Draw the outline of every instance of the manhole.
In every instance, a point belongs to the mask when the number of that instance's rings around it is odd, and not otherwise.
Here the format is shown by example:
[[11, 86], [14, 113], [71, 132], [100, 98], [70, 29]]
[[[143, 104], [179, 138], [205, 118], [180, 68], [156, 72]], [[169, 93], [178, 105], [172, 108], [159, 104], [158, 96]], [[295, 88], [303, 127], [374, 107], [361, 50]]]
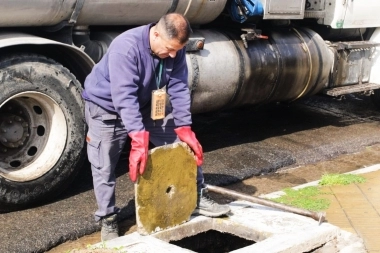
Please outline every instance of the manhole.
[[188, 237], [182, 239], [177, 241], [171, 241], [168, 243], [187, 249], [197, 252], [202, 253], [212, 253], [229, 252], [235, 250], [254, 244], [256, 242], [249, 240], [227, 233], [223, 233], [215, 230], [210, 230], [205, 232], [204, 232]]
[[[206, 253], [227, 252], [241, 253], [256, 252], [341, 252], [337, 246], [347, 245], [346, 252], [365, 252], [360, 250], [353, 250], [349, 244], [345, 235], [341, 236], [341, 230], [337, 227], [327, 223], [320, 224], [316, 221], [310, 218], [244, 201], [229, 202], [231, 212], [227, 217], [213, 218], [202, 216], [191, 217], [189, 221], [170, 228], [161, 230], [150, 235], [142, 235], [136, 232], [107, 242], [107, 248], [122, 247], [120, 252], [137, 253], [146, 252], [146, 253], [169, 252], [177, 253], [194, 252]], [[342, 241], [338, 241], [337, 238], [346, 238]], [[360, 249], [365, 246], [359, 245]]]

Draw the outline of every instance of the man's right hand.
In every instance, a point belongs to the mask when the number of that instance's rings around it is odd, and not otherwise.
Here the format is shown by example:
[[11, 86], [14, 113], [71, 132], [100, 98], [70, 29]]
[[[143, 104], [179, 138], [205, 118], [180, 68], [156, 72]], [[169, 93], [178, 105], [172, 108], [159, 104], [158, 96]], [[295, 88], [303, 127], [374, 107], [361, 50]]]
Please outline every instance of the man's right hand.
[[132, 139], [131, 144], [131, 149], [129, 159], [129, 173], [130, 179], [134, 182], [137, 180], [138, 172], [140, 175], [144, 173], [146, 165], [148, 155], [149, 137], [149, 132], [145, 131], [140, 131], [138, 132], [132, 132], [128, 134], [131, 139]]

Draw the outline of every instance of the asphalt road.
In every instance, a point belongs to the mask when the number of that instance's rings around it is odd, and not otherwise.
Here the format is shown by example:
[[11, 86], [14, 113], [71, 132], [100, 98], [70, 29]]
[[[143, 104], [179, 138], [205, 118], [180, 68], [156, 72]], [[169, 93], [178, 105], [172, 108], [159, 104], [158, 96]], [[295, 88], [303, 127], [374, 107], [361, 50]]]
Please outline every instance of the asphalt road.
[[[360, 96], [349, 96], [344, 100], [340, 101], [324, 97], [314, 97], [301, 100], [291, 104], [276, 104], [237, 109], [220, 112], [194, 116], [193, 128], [205, 151], [205, 161], [203, 166], [206, 182], [215, 185], [226, 185], [240, 181], [248, 177], [271, 173], [286, 167], [312, 163], [333, 158], [341, 154], [357, 152], [368, 146], [380, 143], [379, 125], [380, 113], [373, 105], [368, 97]], [[0, 215], [0, 252], [43, 252], [67, 240], [72, 240], [97, 231], [100, 227], [93, 221], [93, 213], [96, 208], [92, 187], [89, 165], [84, 165], [83, 170], [69, 189], [51, 203], [21, 211], [3, 214]], [[127, 158], [128, 154], [126, 149], [124, 156], [120, 159], [117, 170], [117, 203], [122, 209], [121, 217], [126, 218], [134, 216], [134, 187], [127, 177]]]

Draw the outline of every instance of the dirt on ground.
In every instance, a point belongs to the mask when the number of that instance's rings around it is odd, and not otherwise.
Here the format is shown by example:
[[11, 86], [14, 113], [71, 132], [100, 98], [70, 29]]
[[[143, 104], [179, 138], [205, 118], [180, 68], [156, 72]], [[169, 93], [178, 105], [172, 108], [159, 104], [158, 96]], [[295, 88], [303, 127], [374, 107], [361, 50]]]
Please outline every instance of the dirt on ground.
[[[380, 145], [375, 145], [366, 148], [357, 153], [344, 155], [340, 156], [335, 159], [307, 165], [295, 167], [284, 168], [274, 174], [258, 176], [246, 179], [239, 183], [234, 184], [224, 187], [229, 189], [253, 196], [257, 196], [281, 190], [288, 187], [292, 187], [320, 179], [322, 175], [329, 173], [344, 173], [380, 163]], [[118, 252], [117, 249], [89, 249], [89, 245], [95, 244], [100, 241], [100, 232], [77, 239], [79, 240], [67, 242], [52, 249], [47, 253], [105, 253]], [[125, 235], [136, 231], [136, 223], [135, 219], [131, 218], [120, 222], [120, 234]], [[212, 198], [219, 203], [228, 203], [235, 200], [211, 193]]]

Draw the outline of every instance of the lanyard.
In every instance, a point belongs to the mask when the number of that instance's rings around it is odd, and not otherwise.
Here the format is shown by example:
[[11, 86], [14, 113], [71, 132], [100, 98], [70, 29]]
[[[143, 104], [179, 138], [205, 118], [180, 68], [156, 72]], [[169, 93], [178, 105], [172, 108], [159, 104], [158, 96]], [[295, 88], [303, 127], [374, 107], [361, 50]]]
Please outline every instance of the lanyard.
[[163, 66], [163, 61], [164, 60], [160, 59], [159, 66], [159, 73], [158, 77], [156, 74], [156, 70], [155, 72], [156, 82], [157, 88], [158, 90], [161, 83], [162, 72]]

